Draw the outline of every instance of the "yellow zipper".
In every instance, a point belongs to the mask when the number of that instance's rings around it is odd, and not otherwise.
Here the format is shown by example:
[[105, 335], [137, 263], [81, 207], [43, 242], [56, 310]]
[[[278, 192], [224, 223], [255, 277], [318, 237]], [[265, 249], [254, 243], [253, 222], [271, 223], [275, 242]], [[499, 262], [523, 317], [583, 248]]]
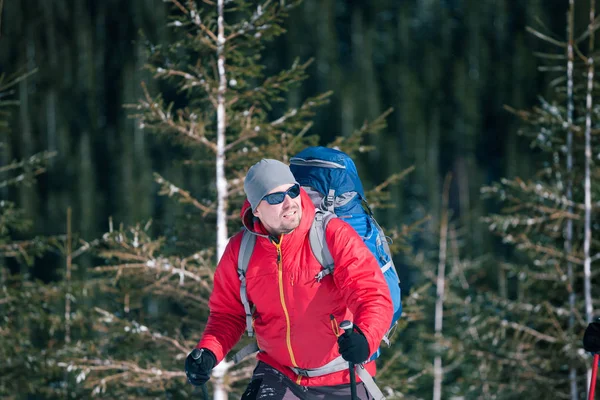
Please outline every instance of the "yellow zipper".
[[339, 326], [336, 319], [333, 314], [330, 314], [330, 321], [332, 329], [332, 330], [336, 336], [336, 337], [340, 337]]
[[[292, 348], [291, 343], [291, 327], [290, 320], [286, 305], [284, 296], [283, 275], [283, 270], [281, 250], [281, 241], [284, 237], [280, 237], [279, 243], [272, 242], [276, 246], [277, 252], [278, 274], [279, 281], [279, 285], [280, 299], [286, 320], [286, 342], [288, 350], [292, 364], [295, 368], [298, 368]], [[298, 375], [296, 382], [297, 384], [301, 384], [300, 383], [302, 376]]]

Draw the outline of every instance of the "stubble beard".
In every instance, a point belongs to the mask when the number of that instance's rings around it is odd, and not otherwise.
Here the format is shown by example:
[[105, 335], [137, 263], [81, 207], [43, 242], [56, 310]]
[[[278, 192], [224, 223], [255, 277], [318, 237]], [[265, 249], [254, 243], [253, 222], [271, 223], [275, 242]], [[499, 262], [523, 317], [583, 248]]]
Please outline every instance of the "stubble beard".
[[287, 221], [282, 221], [280, 225], [278, 234], [288, 234], [290, 233], [300, 225], [300, 220], [301, 216], [299, 215], [300, 211], [298, 208], [293, 220]]

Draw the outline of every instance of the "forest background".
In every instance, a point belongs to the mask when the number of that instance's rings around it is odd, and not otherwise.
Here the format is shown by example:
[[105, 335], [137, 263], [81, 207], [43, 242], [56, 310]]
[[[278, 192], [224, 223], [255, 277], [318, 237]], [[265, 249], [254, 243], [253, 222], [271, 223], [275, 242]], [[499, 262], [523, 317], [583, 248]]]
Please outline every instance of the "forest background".
[[[592, 268], [598, 245], [595, 235], [597, 124], [594, 32], [597, 27], [594, 2], [553, 1], [306, 1], [300, 2], [225, 2], [235, 20], [255, 21], [259, 5], [270, 22], [263, 38], [252, 34], [224, 68], [235, 76], [246, 65], [250, 78], [227, 81], [227, 91], [244, 90], [244, 83], [275, 76], [279, 84], [260, 91], [261, 123], [271, 127], [287, 124], [233, 150], [226, 172], [231, 190], [229, 235], [240, 227], [235, 218], [241, 171], [265, 154], [284, 159], [307, 144], [338, 145], [353, 155], [366, 188], [373, 191], [376, 217], [395, 240], [395, 260], [407, 309], [392, 347], [382, 352], [380, 381], [390, 398], [534, 398], [544, 389], [544, 398], [584, 398], [590, 359], [580, 348], [581, 333], [594, 314]], [[25, 0], [1, 3], [0, 46], [2, 133], [2, 284], [0, 339], [0, 395], [10, 398], [119, 397], [187, 398], [194, 395], [182, 372], [183, 358], [201, 334], [218, 245], [216, 238], [218, 188], [212, 146], [177, 137], [177, 117], [169, 125], [155, 112], [171, 103], [187, 122], [196, 108], [208, 118], [207, 131], [217, 131], [217, 111], [208, 114], [212, 101], [203, 101], [158, 64], [193, 66], [192, 55], [207, 62], [219, 97], [217, 47], [196, 48], [176, 30], [195, 6], [202, 11], [209, 31], [216, 27], [217, 2]], [[212, 390], [240, 397], [251, 365], [235, 368]], [[245, 138], [241, 122], [232, 122], [241, 108], [231, 102], [227, 111], [235, 138]]]

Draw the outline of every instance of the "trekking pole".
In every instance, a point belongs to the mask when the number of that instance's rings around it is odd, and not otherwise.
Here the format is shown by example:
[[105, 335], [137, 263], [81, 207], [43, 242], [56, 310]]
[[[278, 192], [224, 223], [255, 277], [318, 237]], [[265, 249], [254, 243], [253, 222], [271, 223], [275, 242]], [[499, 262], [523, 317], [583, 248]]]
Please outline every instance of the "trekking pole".
[[[206, 388], [206, 383], [202, 385], [200, 385], [200, 386], [202, 394], [204, 400], [209, 400], [209, 396], [207, 386]], [[194, 389], [194, 393], [196, 393], [197, 393], [198, 389], [197, 385]], [[195, 394], [194, 395], [195, 398]]]
[[[354, 363], [350, 362], [349, 363], [350, 384], [351, 386], [351, 400], [358, 400], [356, 392], [356, 384], [355, 367]], [[352, 333], [353, 329], [353, 324], [350, 320], [345, 320], [340, 323], [339, 327], [344, 331], [344, 336], [347, 337]]]
[[588, 400], [594, 400], [594, 398], [597, 374], [598, 364], [600, 358], [600, 354], [596, 353], [595, 352], [593, 359], [592, 375], [590, 383], [589, 394]]
[[[207, 386], [206, 388], [206, 384], [202, 384], [204, 385], [200, 385], [201, 393], [202, 391], [202, 396], [204, 400], [209, 400], [209, 396]], [[197, 385], [194, 389], [194, 393], [198, 392], [198, 388]], [[193, 398], [194, 397], [197, 396], [194, 394]]]

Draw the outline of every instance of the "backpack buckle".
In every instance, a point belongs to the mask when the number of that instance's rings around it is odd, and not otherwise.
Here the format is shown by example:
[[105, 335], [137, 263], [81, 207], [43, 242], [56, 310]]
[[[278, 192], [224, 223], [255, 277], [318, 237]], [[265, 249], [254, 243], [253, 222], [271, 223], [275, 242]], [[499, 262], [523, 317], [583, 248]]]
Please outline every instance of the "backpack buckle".
[[326, 267], [318, 273], [315, 277], [316, 281], [320, 283], [323, 278], [332, 272], [331, 267]]
[[326, 197], [325, 198], [324, 204], [325, 204], [327, 211], [332, 212], [334, 211], [335, 194], [335, 190], [331, 189], [330, 189]]

